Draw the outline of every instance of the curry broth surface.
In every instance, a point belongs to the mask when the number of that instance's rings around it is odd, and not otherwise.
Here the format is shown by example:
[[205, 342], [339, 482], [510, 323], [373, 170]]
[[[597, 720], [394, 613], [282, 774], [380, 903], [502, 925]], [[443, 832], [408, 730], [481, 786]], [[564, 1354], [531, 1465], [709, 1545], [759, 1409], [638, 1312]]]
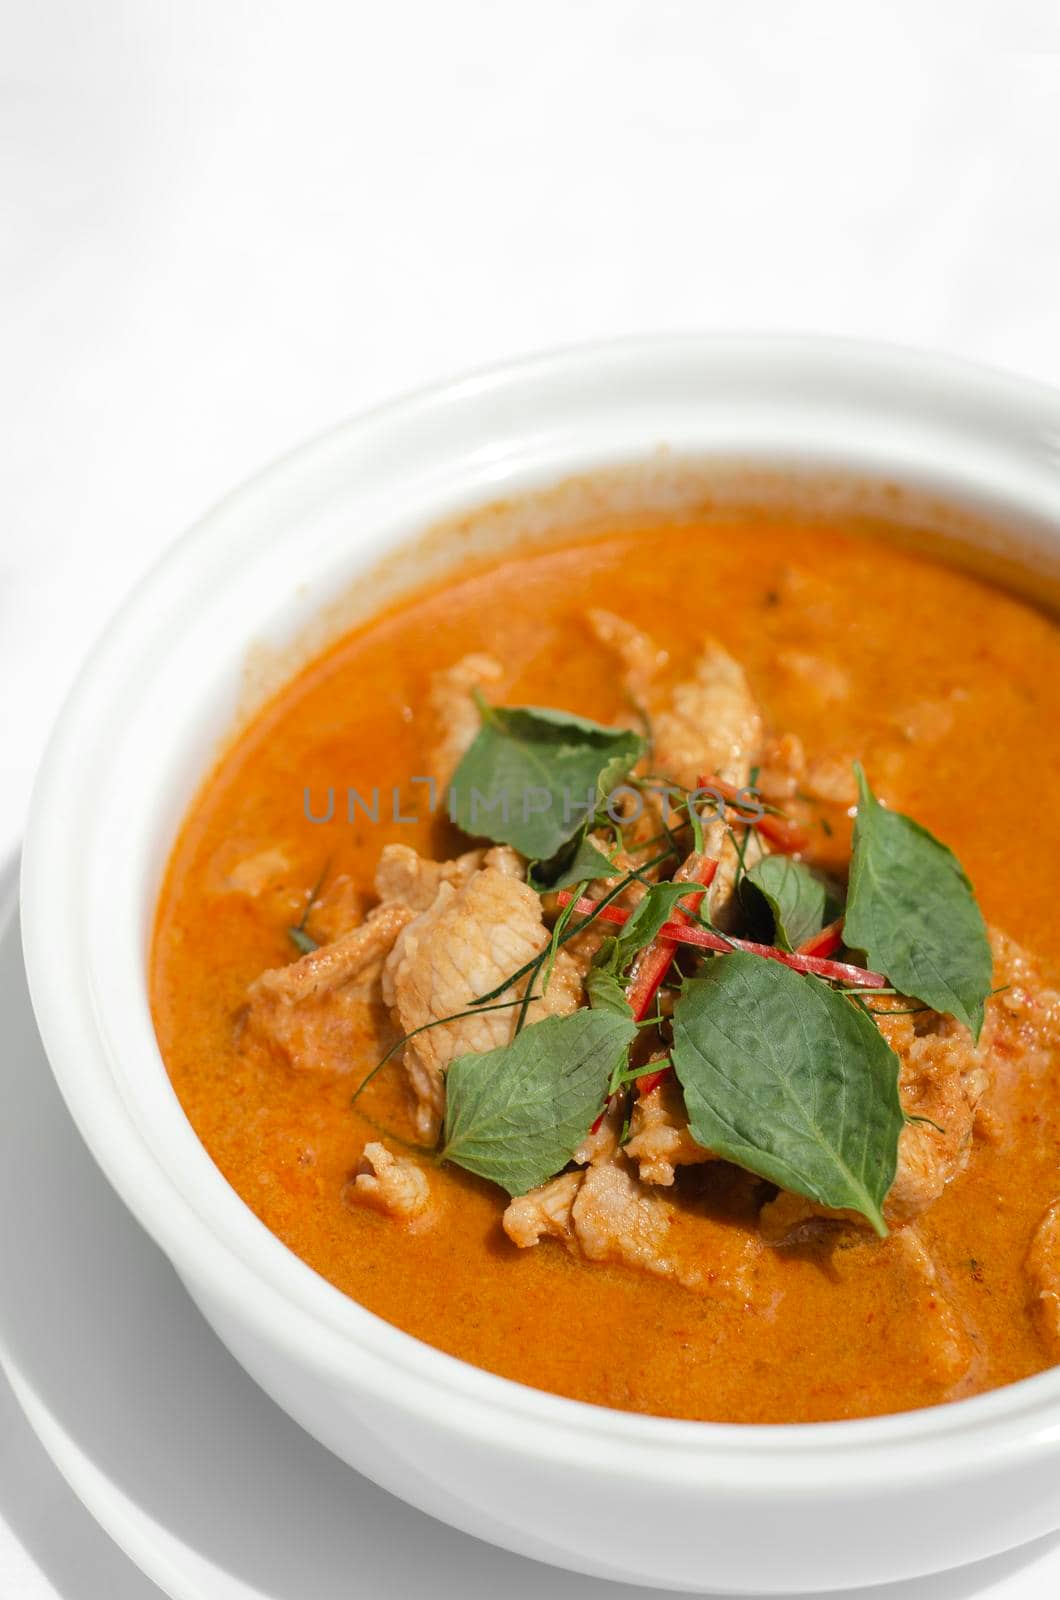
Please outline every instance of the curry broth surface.
[[[350, 634], [293, 680], [229, 749], [195, 801], [170, 863], [159, 907], [151, 965], [153, 1016], [167, 1068], [190, 1121], [227, 1180], [274, 1233], [321, 1274], [377, 1314], [437, 1347], [504, 1376], [589, 1402], [686, 1418], [769, 1422], [847, 1417], [917, 1407], [1016, 1380], [1048, 1364], [1027, 1313], [1021, 1266], [1036, 1220], [1059, 1190], [1060, 1112], [1056, 1083], [999, 1077], [990, 1098], [998, 1130], [920, 1223], [949, 1300], [972, 1334], [976, 1359], [955, 1390], [939, 1379], [940, 1307], [917, 1279], [870, 1243], [843, 1249], [770, 1251], [749, 1301], [694, 1293], [654, 1276], [577, 1261], [556, 1243], [518, 1251], [501, 1232], [502, 1192], [451, 1167], [429, 1171], [439, 1204], [431, 1221], [407, 1226], [342, 1202], [364, 1142], [380, 1130], [412, 1137], [400, 1068], [388, 1066], [353, 1111], [350, 1090], [379, 1055], [372, 1037], [349, 1078], [299, 1073], [236, 1043], [246, 986], [265, 968], [293, 959], [284, 912], [232, 891], [228, 874], [238, 861], [277, 846], [290, 863], [288, 888], [296, 903], [323, 870], [350, 873], [369, 895], [380, 847], [395, 838], [437, 855], [459, 846], [443, 825], [386, 820], [391, 785], [423, 809], [424, 795], [407, 781], [423, 769], [422, 707], [428, 674], [474, 649], [497, 655], [507, 669], [503, 700], [561, 707], [605, 721], [630, 719], [613, 663], [584, 627], [585, 608], [601, 604], [647, 629], [685, 666], [705, 633], [715, 634], [744, 665], [772, 729], [799, 733], [811, 755], [861, 756], [876, 788], [951, 844], [973, 879], [985, 916], [1055, 968], [1060, 964], [1060, 925], [1054, 911], [1060, 840], [1047, 808], [1060, 780], [1060, 631], [1038, 612], [976, 578], [853, 531], [799, 517], [757, 515], [693, 525], [649, 524], [591, 540], [527, 551], [417, 596]], [[755, 1218], [724, 1192], [725, 1178], [702, 1171], [702, 1248], [723, 1254]], [[381, 822], [345, 820], [346, 786], [383, 792]], [[789, 668], [804, 651], [846, 672], [852, 692], [836, 699], [827, 671], [807, 679]], [[845, 860], [849, 839], [822, 831], [812, 856], [821, 865]], [[320, 811], [329, 785], [337, 791], [333, 821], [314, 825], [303, 814], [306, 786]]]

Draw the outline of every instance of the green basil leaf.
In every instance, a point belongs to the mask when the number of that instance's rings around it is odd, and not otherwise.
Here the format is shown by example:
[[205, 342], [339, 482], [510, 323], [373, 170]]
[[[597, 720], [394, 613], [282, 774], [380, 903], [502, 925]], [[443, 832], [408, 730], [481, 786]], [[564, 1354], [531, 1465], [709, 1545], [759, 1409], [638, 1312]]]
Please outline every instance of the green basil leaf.
[[548, 863], [581, 830], [601, 800], [625, 777], [644, 751], [644, 740], [632, 730], [608, 727], [559, 711], [540, 708], [486, 707], [482, 727], [458, 767], [449, 790], [449, 816], [468, 834], [511, 845], [532, 860]]
[[673, 919], [675, 907], [682, 899], [698, 891], [695, 882], [677, 882], [667, 881], [652, 885], [638, 903], [616, 936], [612, 968], [617, 973], [623, 973], [640, 950], [650, 943], [664, 923]]
[[628, 1018], [632, 1018], [632, 1009], [625, 995], [625, 985], [610, 967], [611, 951], [607, 951], [603, 964], [591, 967], [586, 979], [586, 991], [590, 1006], [597, 1009], [610, 1011]]
[[505, 1188], [511, 1196], [525, 1193], [560, 1172], [572, 1157], [601, 1110], [612, 1073], [626, 1053], [637, 1030], [631, 1020], [609, 1011], [582, 1008], [566, 1017], [550, 1017], [524, 1028], [509, 1045], [483, 1054], [462, 1056], [453, 1062], [447, 1074], [444, 1142], [441, 1157]]
[[683, 1090], [692, 1137], [719, 1156], [825, 1206], [864, 1214], [881, 1236], [887, 1234], [881, 1208], [896, 1171], [898, 1141], [904, 1121], [898, 1093], [899, 1061], [870, 1017], [848, 997], [780, 965], [742, 952], [720, 956], [707, 965], [704, 976], [687, 982], [675, 1009], [673, 1063]]
[[868, 967], [883, 972], [898, 990], [965, 1024], [978, 1040], [984, 1017], [984, 1004], [992, 984], [992, 958], [986, 928], [969, 881], [955, 855], [915, 820], [883, 807], [872, 793], [862, 768], [855, 764], [859, 795], [844, 931], [846, 945], [864, 954]]
[[605, 939], [595, 957], [586, 980], [586, 990], [590, 1005], [596, 1009], [609, 1010], [625, 1017], [632, 1017], [632, 1011], [625, 994], [628, 971], [637, 955], [656, 935], [664, 923], [672, 919], [676, 903], [697, 889], [695, 883], [670, 881], [650, 886], [619, 933]]
[[806, 939], [818, 932], [837, 914], [826, 882], [810, 868], [781, 853], [763, 856], [749, 868], [740, 885], [750, 884], [765, 900], [773, 919], [774, 942], [783, 950], [793, 951]]
[[572, 856], [569, 847], [549, 863], [536, 862], [531, 875], [531, 886], [555, 890], [614, 876], [619, 869], [586, 837], [584, 827], [580, 836], [574, 843], [574, 852]]

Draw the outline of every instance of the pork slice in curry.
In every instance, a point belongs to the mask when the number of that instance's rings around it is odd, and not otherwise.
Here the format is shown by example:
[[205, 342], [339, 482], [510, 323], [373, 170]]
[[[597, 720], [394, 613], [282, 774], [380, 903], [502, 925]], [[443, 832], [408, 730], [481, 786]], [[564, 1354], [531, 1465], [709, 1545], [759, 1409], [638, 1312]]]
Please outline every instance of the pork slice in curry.
[[301, 675], [233, 745], [193, 808], [169, 868], [154, 941], [153, 1004], [163, 1054], [190, 1119], [223, 1172], [280, 1239], [370, 1309], [448, 1351], [520, 1381], [598, 1403], [685, 1417], [748, 1421], [811, 1420], [906, 1409], [978, 1392], [1060, 1362], [1060, 1032], [1055, 831], [1024, 814], [1028, 794], [1045, 809], [1060, 771], [1060, 636], [1052, 622], [1010, 596], [859, 529], [761, 515], [740, 523], [647, 527], [522, 554], [414, 597], [343, 641]]

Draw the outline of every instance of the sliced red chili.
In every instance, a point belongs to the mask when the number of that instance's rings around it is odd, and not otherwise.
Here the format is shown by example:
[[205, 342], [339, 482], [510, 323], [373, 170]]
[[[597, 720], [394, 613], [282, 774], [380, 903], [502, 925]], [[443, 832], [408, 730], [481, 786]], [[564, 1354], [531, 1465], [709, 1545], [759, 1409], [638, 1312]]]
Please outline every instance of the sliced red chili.
[[654, 1072], [644, 1074], [636, 1080], [638, 1094], [641, 1098], [651, 1093], [672, 1075], [673, 1069], [669, 1066], [665, 1066]]
[[[741, 950], [777, 961], [803, 973], [808, 973], [833, 981], [868, 988], [882, 988], [887, 986], [886, 976], [846, 963], [836, 962], [805, 954], [785, 952], [770, 946], [722, 935], [698, 925], [667, 922], [659, 930], [659, 935], [679, 943], [706, 949], [719, 953]], [[614, 925], [621, 926], [628, 920], [629, 912], [612, 904], [598, 908], [595, 902], [583, 897], [577, 901], [575, 909], [580, 914], [595, 916]], [[566, 905], [572, 897], [572, 891], [564, 890], [556, 896], [560, 905]]]
[[796, 954], [821, 957], [828, 957], [842, 945], [843, 918], [840, 917], [801, 943], [797, 948]]
[[[674, 940], [656, 935], [638, 956], [634, 975], [626, 990], [626, 998], [632, 1009], [634, 1020], [639, 1022], [648, 1014], [655, 997], [675, 958], [678, 946]], [[693, 852], [674, 875], [674, 881], [686, 881], [703, 885], [701, 890], [689, 894], [676, 909], [675, 921], [687, 923], [687, 915], [682, 906], [691, 911], [697, 911], [704, 895], [714, 878], [718, 864], [716, 859]]]

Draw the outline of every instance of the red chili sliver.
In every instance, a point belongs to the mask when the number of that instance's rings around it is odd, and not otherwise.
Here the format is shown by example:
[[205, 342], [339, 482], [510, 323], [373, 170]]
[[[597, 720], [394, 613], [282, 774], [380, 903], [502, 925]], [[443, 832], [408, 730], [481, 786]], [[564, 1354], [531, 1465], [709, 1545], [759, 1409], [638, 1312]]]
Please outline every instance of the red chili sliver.
[[779, 853], [792, 855], [797, 854], [806, 848], [809, 841], [807, 830], [800, 824], [785, 817], [767, 814], [752, 824], [763, 838], [767, 839]]
[[[753, 942], [721, 935], [697, 925], [667, 922], [659, 930], [659, 935], [680, 943], [724, 953], [734, 950], [743, 950], [784, 964], [799, 972], [808, 973], [833, 981], [870, 989], [887, 987], [888, 980], [884, 975], [848, 964], [799, 953], [790, 953]], [[581, 914], [598, 916], [603, 920], [621, 927], [628, 919], [629, 913], [611, 904], [598, 909], [595, 902], [583, 897], [577, 901], [575, 909]], [[564, 890], [557, 897], [560, 905], [568, 904], [573, 892]]]
[[672, 1073], [673, 1069], [668, 1065], [656, 1071], [645, 1074], [636, 1080], [638, 1095], [642, 1097], [648, 1095], [661, 1085]]
[[828, 958], [842, 943], [843, 918], [840, 917], [801, 943], [797, 948], [796, 954]]
[[[638, 956], [635, 973], [626, 991], [626, 998], [632, 1009], [634, 1020], [638, 1022], [644, 1019], [651, 1007], [652, 1003], [674, 960], [678, 947], [675, 940], [656, 935]], [[693, 853], [674, 876], [674, 881], [686, 881], [703, 885], [702, 889], [687, 896], [685, 903], [690, 911], [698, 910], [704, 894], [714, 878], [718, 864], [716, 859]], [[687, 916], [679, 904], [675, 920], [687, 922]]]

